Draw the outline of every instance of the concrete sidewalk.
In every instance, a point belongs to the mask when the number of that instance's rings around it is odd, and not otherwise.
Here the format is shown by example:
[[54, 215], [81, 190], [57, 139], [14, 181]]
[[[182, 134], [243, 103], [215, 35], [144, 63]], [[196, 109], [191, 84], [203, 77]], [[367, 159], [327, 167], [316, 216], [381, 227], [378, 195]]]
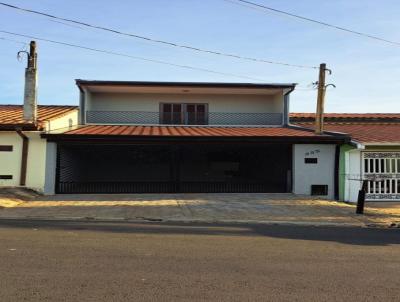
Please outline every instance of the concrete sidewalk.
[[352, 225], [362, 226], [374, 224], [387, 225], [400, 223], [400, 204], [392, 203], [393, 207], [383, 206], [368, 207], [364, 215], [355, 215], [355, 206], [339, 202], [317, 199], [312, 199], [308, 196], [299, 196], [291, 194], [138, 194], [110, 195], [106, 194], [86, 195], [66, 195], [42, 196], [33, 194], [20, 195], [8, 192], [0, 192], [0, 218], [31, 219], [47, 219], [122, 220], [130, 221], [134, 220], [175, 221], [227, 222], [272, 223], [286, 223], [328, 225]]

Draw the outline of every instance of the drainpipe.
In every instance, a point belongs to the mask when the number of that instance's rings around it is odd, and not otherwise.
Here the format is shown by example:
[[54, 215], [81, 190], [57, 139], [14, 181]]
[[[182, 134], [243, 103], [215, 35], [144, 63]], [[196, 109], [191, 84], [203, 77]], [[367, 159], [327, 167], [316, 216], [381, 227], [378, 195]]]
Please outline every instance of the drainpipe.
[[25, 186], [26, 184], [27, 164], [28, 155], [29, 143], [29, 139], [19, 128], [16, 132], [22, 139], [22, 154], [21, 163], [20, 180], [20, 184], [21, 186]]
[[335, 148], [335, 163], [334, 174], [335, 172], [334, 179], [334, 198], [335, 200], [339, 200], [340, 198], [339, 194], [340, 180], [340, 157], [341, 145], [337, 144]]
[[81, 125], [86, 124], [86, 103], [85, 105], [86, 99], [86, 95], [84, 89], [79, 85], [78, 84], [79, 92], [79, 107], [78, 120], [78, 124]]
[[283, 120], [283, 124], [284, 126], [288, 126], [290, 123], [290, 116], [289, 118], [290, 110], [290, 94], [295, 88], [296, 87], [292, 87], [290, 90], [285, 93], [284, 94], [284, 105]]

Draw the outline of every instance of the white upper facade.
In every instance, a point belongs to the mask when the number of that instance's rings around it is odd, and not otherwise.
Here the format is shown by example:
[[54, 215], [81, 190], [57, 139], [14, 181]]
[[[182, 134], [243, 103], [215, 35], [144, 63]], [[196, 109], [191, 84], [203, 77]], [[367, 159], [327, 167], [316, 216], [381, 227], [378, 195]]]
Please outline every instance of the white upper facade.
[[80, 116], [81, 124], [142, 125], [175, 125], [244, 126], [281, 126], [287, 123], [288, 117], [289, 93], [294, 90], [295, 84], [258, 84], [236, 83], [188, 83], [154, 82], [126, 82], [90, 81], [76, 80], [81, 92], [80, 103]]

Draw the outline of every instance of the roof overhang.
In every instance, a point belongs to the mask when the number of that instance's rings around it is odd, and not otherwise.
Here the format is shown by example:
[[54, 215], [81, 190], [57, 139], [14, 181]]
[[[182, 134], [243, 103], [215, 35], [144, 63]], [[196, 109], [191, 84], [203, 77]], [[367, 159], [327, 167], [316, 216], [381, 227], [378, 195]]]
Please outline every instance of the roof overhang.
[[223, 83], [201, 82], [165, 82], [131, 81], [97, 81], [76, 79], [76, 83], [79, 88], [90, 92], [109, 93], [171, 93], [178, 94], [182, 93], [195, 94], [203, 94], [207, 93], [222, 94], [259, 94], [272, 95], [280, 92], [287, 93], [293, 91], [296, 85], [295, 83], [285, 84], [250, 83]]
[[383, 143], [379, 142], [367, 142], [365, 143], [361, 143], [365, 146], [371, 147], [374, 146], [378, 147], [383, 146], [396, 147], [400, 147], [400, 142], [381, 142]]
[[93, 125], [89, 126], [82, 126], [67, 130], [66, 132], [44, 133], [41, 136], [49, 141], [66, 142], [92, 142], [115, 143], [121, 142], [130, 143], [153, 142], [207, 142], [226, 143], [230, 142], [243, 143], [288, 143], [292, 144], [299, 143], [305, 144], [309, 143], [342, 144], [350, 142], [350, 137], [343, 135], [316, 135], [308, 129], [304, 129], [293, 127], [284, 127], [280, 128], [262, 127], [253, 128], [239, 127], [205, 127], [181, 126], [177, 127], [165, 126], [114, 126]]
[[24, 131], [40, 131], [44, 129], [45, 128], [41, 126], [43, 125], [39, 125], [26, 123], [27, 124], [0, 124], [0, 132], [3, 131], [15, 131], [19, 130]]
[[110, 135], [103, 136], [99, 135], [82, 135], [42, 134], [42, 137], [51, 142], [81, 142], [79, 143], [87, 142], [94, 143], [94, 142], [110, 144], [119, 143], [133, 143], [137, 144], [144, 143], [166, 143], [170, 142], [177, 143], [183, 142], [202, 143], [276, 143], [282, 144], [286, 143], [291, 144], [339, 144], [346, 143], [346, 141], [342, 139], [332, 138], [321, 138], [299, 137], [247, 137], [199, 137], [149, 136], [132, 136]]

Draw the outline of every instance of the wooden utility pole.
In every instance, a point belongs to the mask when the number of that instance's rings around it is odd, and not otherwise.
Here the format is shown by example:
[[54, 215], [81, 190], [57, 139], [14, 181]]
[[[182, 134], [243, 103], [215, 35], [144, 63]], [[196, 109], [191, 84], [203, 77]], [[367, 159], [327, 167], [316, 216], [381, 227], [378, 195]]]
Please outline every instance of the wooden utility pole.
[[325, 85], [326, 65], [327, 64], [323, 63], [321, 64], [320, 65], [319, 74], [318, 87], [317, 108], [315, 120], [315, 131], [318, 135], [323, 133], [324, 111], [324, 105], [325, 91], [326, 87]]

